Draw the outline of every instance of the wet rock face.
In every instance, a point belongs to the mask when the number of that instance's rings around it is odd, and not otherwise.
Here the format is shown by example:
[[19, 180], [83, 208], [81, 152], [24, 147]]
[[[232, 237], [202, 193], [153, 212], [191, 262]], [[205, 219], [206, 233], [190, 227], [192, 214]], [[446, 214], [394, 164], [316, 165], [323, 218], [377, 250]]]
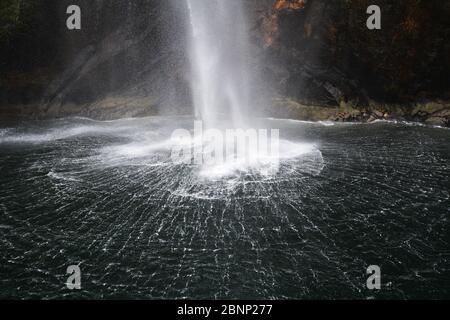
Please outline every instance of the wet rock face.
[[[92, 114], [91, 109], [97, 107], [100, 111], [92, 113], [101, 118], [101, 113], [110, 111], [111, 101], [130, 101], [130, 97], [135, 97], [129, 105], [125, 104], [123, 114], [135, 114], [135, 108], [140, 115], [189, 112], [190, 96], [188, 84], [186, 80], [186, 22], [179, 18], [179, 11], [183, 10], [182, 1], [137, 0], [125, 1], [80, 0], [76, 3], [82, 8], [82, 29], [78, 31], [69, 31], [66, 27], [66, 8], [73, 2], [66, 0], [56, 1], [48, 1], [47, 6], [53, 10], [48, 12], [47, 19], [55, 21], [54, 31], [43, 27], [41, 31], [48, 34], [53, 44], [52, 51], [48, 53], [53, 56], [45, 71], [45, 77], [41, 77], [39, 90], [32, 91], [28, 82], [10, 86], [7, 93], [0, 97], [1, 110], [10, 105], [28, 105], [18, 112], [30, 114], [34, 117], [55, 117], [76, 114], [81, 115]], [[27, 72], [27, 77], [33, 76], [34, 69], [41, 69], [40, 65]], [[28, 50], [29, 54], [23, 61], [32, 59], [32, 55]], [[10, 71], [14, 74], [18, 72], [16, 68]], [[13, 84], [7, 79], [7, 84]]]
[[[267, 102], [269, 112], [278, 113], [282, 101], [290, 100], [287, 107], [300, 117], [318, 118], [335, 113], [336, 107], [350, 107], [352, 111], [344, 114], [343, 119], [356, 117], [353, 109], [360, 109], [362, 118], [368, 118], [381, 105], [406, 106], [441, 100], [450, 100], [450, 19], [450, 2], [438, 0], [421, 1], [357, 0], [245, 0], [255, 55], [255, 79], [265, 79], [252, 88], [264, 101], [254, 102], [257, 107]], [[72, 2], [68, 0], [41, 0], [35, 10], [41, 15], [27, 28], [28, 36], [0, 48], [0, 52], [8, 52], [8, 63], [3, 62], [1, 67], [10, 66], [10, 70], [1, 69], [0, 82], [0, 113], [14, 115], [10, 105], [29, 106], [18, 111], [27, 116], [40, 117], [55, 117], [75, 114], [99, 117], [120, 117], [120, 104], [124, 105], [124, 114], [131, 115], [190, 113], [192, 109], [186, 41], [190, 29], [186, 17], [186, 2], [179, 0], [107, 0], [81, 0], [77, 2], [82, 9], [82, 31], [69, 32], [65, 27], [66, 9]], [[382, 9], [382, 31], [369, 31], [366, 27], [366, 9], [371, 4], [378, 4]], [[300, 106], [323, 106], [326, 110], [309, 109], [299, 112]], [[447, 119], [429, 112], [435, 122]], [[419, 119], [410, 109], [408, 116]]]
[[[413, 1], [402, 0], [393, 2], [386, 0], [371, 1], [367, 0], [352, 0], [346, 1], [330, 0], [284, 1], [280, 0], [276, 2], [261, 24], [269, 56], [268, 63], [274, 65], [273, 70], [283, 70], [283, 74], [273, 75], [280, 94], [295, 98], [304, 103], [327, 105], [338, 105], [343, 101], [359, 106], [367, 106], [369, 101], [385, 103], [412, 103], [429, 99], [449, 99], [450, 45], [447, 40], [450, 36], [450, 3], [443, 1]], [[367, 7], [372, 4], [378, 4], [382, 9], [382, 30], [371, 31], [366, 28]]]
[[295, 99], [302, 104], [328, 106], [339, 106], [341, 101], [348, 102], [349, 98], [366, 103], [368, 98], [359, 90], [359, 84], [341, 69], [335, 65], [330, 64], [323, 56], [330, 51], [330, 47], [326, 40], [326, 34], [328, 30], [328, 24], [332, 13], [335, 8], [329, 1], [315, 0], [279, 0], [272, 3], [271, 8], [266, 10], [259, 21], [260, 38], [265, 51], [265, 62], [266, 74], [276, 95]]
[[60, 106], [70, 103], [89, 105], [116, 96], [148, 97], [147, 107], [151, 109], [150, 113], [166, 113], [175, 112], [174, 108], [186, 108], [189, 88], [184, 77], [186, 73], [185, 22], [178, 17], [179, 4], [175, 7], [176, 1], [99, 1], [87, 2], [83, 5], [84, 11], [89, 11], [89, 16], [84, 18], [89, 24], [82, 31], [80, 35], [67, 34], [65, 41], [69, 44], [64, 46], [69, 52], [69, 58], [63, 72], [52, 83], [44, 98], [46, 108], [44, 112], [51, 110], [57, 111]]

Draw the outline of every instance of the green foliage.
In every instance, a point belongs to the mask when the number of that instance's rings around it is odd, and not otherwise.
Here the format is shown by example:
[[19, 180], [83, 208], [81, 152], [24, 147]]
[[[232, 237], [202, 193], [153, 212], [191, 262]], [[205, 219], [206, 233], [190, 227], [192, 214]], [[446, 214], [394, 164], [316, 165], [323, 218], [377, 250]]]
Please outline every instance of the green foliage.
[[29, 24], [33, 17], [33, 12], [36, 6], [37, 1], [31, 0], [0, 0], [0, 43], [7, 43], [10, 39], [19, 34], [26, 32], [27, 27], [29, 27]]

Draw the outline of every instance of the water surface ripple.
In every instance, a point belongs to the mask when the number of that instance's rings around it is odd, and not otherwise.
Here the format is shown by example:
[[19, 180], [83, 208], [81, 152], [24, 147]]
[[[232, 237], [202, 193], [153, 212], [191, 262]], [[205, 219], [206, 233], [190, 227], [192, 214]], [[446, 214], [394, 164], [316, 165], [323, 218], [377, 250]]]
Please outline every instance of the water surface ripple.
[[[305, 123], [286, 120], [261, 120], [264, 125], [281, 129], [282, 138], [294, 142], [313, 144], [318, 148], [302, 157], [282, 162], [280, 173], [268, 178], [250, 172], [216, 180], [203, 179], [195, 166], [175, 165], [168, 161], [168, 151], [156, 145], [168, 137], [174, 128], [189, 127], [193, 120], [185, 118], [149, 118], [98, 123], [87, 119], [71, 119], [27, 124], [0, 129], [0, 298], [372, 298], [450, 298], [450, 232], [449, 228], [450, 156], [450, 130], [388, 123], [341, 125]], [[67, 265], [79, 264], [82, 271], [82, 290], [74, 293], [65, 288]], [[382, 270], [382, 290], [374, 293], [366, 289], [366, 267], [378, 264]]]

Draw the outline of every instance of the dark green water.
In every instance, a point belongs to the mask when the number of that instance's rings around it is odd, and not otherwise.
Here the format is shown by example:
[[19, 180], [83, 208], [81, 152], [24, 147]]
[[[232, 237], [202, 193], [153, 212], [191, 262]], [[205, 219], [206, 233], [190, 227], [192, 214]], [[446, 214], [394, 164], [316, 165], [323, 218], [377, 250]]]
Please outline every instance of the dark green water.
[[[262, 125], [281, 129], [281, 136], [288, 141], [313, 144], [315, 149], [297, 158], [282, 161], [280, 172], [272, 177], [263, 177], [249, 170], [223, 179], [208, 180], [200, 177], [195, 166], [174, 165], [168, 161], [168, 152], [160, 147], [175, 128], [193, 126], [190, 119], [151, 118], [147, 119], [101, 122], [79, 119], [25, 124], [0, 130], [0, 298], [320, 298], [450, 298], [450, 130], [392, 123], [329, 125], [286, 121], [264, 120]], [[82, 290], [75, 292], [66, 289], [66, 267], [79, 263], [82, 273]], [[374, 292], [366, 288], [366, 268], [370, 265], [380, 265], [382, 289]]]

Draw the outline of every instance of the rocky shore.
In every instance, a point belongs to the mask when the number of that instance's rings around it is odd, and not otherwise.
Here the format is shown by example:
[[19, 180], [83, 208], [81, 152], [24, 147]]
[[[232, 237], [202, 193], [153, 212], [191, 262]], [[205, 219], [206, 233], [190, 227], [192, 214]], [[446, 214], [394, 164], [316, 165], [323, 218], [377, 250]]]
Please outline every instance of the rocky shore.
[[[285, 118], [308, 121], [357, 122], [369, 123], [379, 120], [415, 122], [433, 126], [450, 127], [450, 102], [433, 102], [410, 105], [372, 105], [364, 108], [351, 106], [343, 103], [339, 106], [318, 106], [303, 104], [291, 98], [275, 98], [266, 110], [262, 110], [258, 115], [268, 117]], [[192, 107], [186, 106], [162, 112], [157, 101], [145, 96], [109, 96], [95, 102], [83, 105], [67, 104], [47, 109], [41, 105], [31, 105], [0, 107], [0, 119], [8, 121], [21, 120], [39, 120], [80, 116], [98, 120], [110, 120], [161, 115], [192, 115]]]
[[280, 99], [274, 99], [274, 111], [270, 114], [276, 117], [310, 121], [356, 122], [373, 122], [378, 120], [401, 121], [416, 122], [434, 126], [450, 127], [450, 102], [433, 102], [410, 105], [379, 105], [375, 104], [365, 107], [357, 107], [348, 105], [344, 103], [336, 107], [327, 107], [301, 104], [292, 99]]

